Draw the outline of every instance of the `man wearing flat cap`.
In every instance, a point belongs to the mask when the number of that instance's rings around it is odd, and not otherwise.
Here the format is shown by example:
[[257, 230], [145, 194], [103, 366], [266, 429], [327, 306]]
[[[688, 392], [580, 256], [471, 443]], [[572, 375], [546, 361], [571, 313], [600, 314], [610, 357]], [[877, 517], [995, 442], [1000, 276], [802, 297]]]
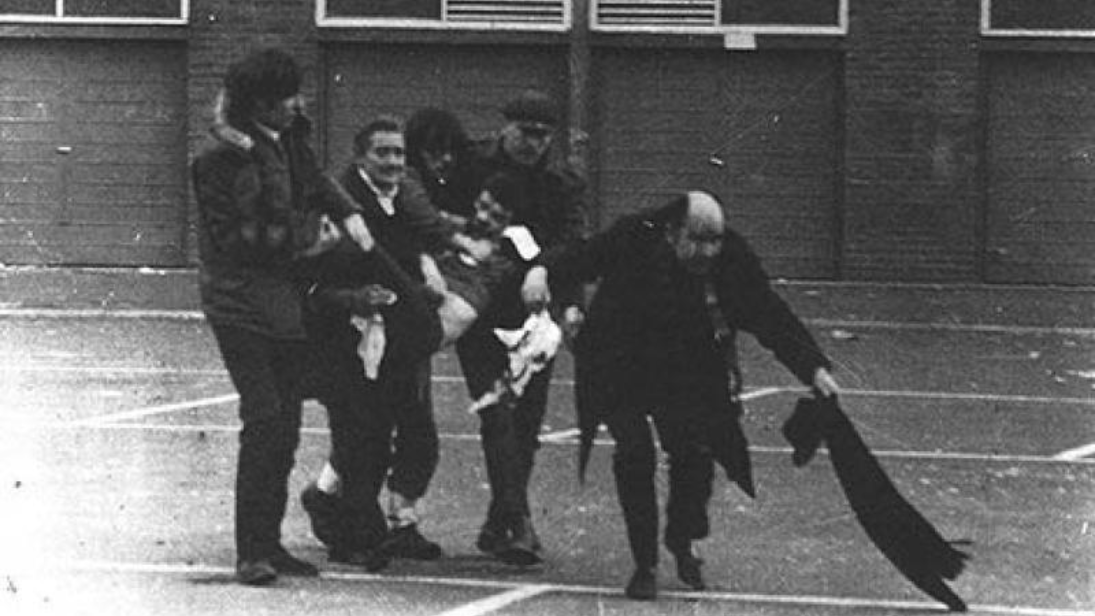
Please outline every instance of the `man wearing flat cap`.
[[[525, 91], [501, 108], [505, 121], [496, 140], [479, 153], [472, 167], [473, 180], [479, 182], [501, 172], [515, 179], [524, 198], [515, 204], [512, 225], [526, 227], [531, 249], [546, 256], [584, 239], [586, 232], [585, 180], [551, 149], [560, 121], [558, 105], [547, 95], [538, 91]], [[492, 404], [479, 411], [481, 439], [492, 498], [476, 544], [479, 549], [515, 566], [541, 563], [541, 545], [533, 529], [528, 498], [528, 487], [547, 399], [552, 364], [534, 376], [515, 405]], [[471, 398], [476, 401], [489, 391], [508, 365], [507, 350], [493, 334], [493, 328], [520, 329], [530, 310], [548, 306], [565, 327], [580, 322], [580, 286], [553, 289], [555, 294], [549, 298], [545, 282], [527, 279], [520, 295], [498, 296], [472, 329], [458, 342], [457, 349]]]

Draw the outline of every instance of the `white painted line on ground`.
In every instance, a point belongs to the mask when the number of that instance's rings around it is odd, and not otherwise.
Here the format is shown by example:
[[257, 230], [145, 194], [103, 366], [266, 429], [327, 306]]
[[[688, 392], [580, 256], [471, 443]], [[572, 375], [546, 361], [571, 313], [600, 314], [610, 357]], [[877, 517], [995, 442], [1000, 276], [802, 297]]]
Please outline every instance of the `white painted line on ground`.
[[56, 309], [34, 308], [1, 308], [0, 317], [37, 318], [54, 318], [58, 319], [75, 318], [155, 319], [180, 320], [205, 320], [204, 314], [200, 311], [188, 310], [153, 310], [131, 309]]
[[228, 372], [224, 368], [214, 369], [174, 368], [139, 366], [104, 366], [100, 365], [92, 366], [74, 365], [24, 364], [6, 364], [0, 364], [0, 372], [17, 373], [46, 373], [105, 374], [133, 374], [142, 375], [221, 376], [228, 377]]
[[[569, 429], [540, 434], [539, 439], [541, 442], [554, 443], [570, 441], [576, 438], [580, 435], [580, 430], [576, 428]], [[751, 391], [747, 391], [738, 397], [743, 401], [748, 401], [787, 391], [792, 391], [792, 389], [779, 387], [767, 387]]]
[[864, 329], [882, 329], [912, 331], [937, 331], [1014, 334], [1027, 335], [1027, 334], [1042, 335], [1046, 334], [1069, 335], [1085, 337], [1095, 337], [1095, 328], [1083, 327], [1009, 325], [987, 324], [972, 324], [929, 322], [902, 322], [882, 320], [846, 320], [819, 318], [802, 319], [808, 325], [825, 328]]
[[456, 608], [439, 613], [438, 616], [482, 616], [493, 613], [510, 605], [553, 590], [551, 585], [526, 585], [466, 604]]
[[[986, 463], [1013, 463], [1095, 465], [1095, 458], [1081, 456], [1066, 458], [1056, 456], [1018, 455], [928, 451], [871, 450], [875, 456], [881, 458], [968, 461]], [[57, 429], [88, 428], [104, 430], [139, 430], [170, 433], [224, 433], [233, 434], [239, 431], [239, 425], [215, 424], [165, 424], [128, 422], [124, 423], [91, 423], [77, 426], [73, 423], [24, 422], [4, 419], [4, 426], [11, 429], [29, 429], [40, 428]], [[546, 434], [555, 438], [546, 439], [541, 435], [541, 442], [552, 445], [571, 446], [576, 443], [577, 428]], [[792, 448], [750, 445], [748, 450], [754, 454], [775, 455], [790, 455]], [[441, 433], [438, 438], [448, 441], [476, 442], [481, 439], [476, 433]], [[300, 433], [305, 436], [328, 437], [329, 429], [304, 427]], [[612, 446], [615, 442], [606, 438], [597, 438], [593, 444], [600, 446]], [[817, 455], [827, 455], [826, 449], [820, 448]]]
[[1086, 445], [1061, 452], [1053, 456], [1054, 459], [1068, 461], [1076, 461], [1090, 456], [1095, 455], [1095, 443], [1091, 443]]
[[179, 411], [219, 405], [235, 402], [239, 399], [238, 394], [230, 394], [220, 396], [170, 404], [148, 407], [121, 412], [102, 415], [68, 422], [69, 425], [83, 427], [104, 424], [121, 420], [134, 419]]
[[539, 434], [539, 441], [548, 443], [568, 441], [577, 437], [580, 435], [580, 431], [577, 427], [568, 429]]
[[[844, 396], [875, 397], [890, 397], [990, 401], [1047, 404], [1065, 404], [1095, 406], [1095, 397], [1085, 398], [982, 393], [948, 392], [909, 390], [884, 390], [847, 388], [842, 390]], [[25, 365], [19, 364], [0, 364], [0, 372], [117, 373], [197, 375], [208, 376], [229, 376], [225, 369], [181, 369], [145, 367], [73, 366]], [[772, 386], [746, 390], [740, 397], [744, 402], [780, 393], [791, 393], [804, 394], [809, 392], [804, 386], [786, 387]], [[433, 375], [431, 379], [433, 383], [450, 384], [464, 384], [463, 375]], [[551, 385], [569, 387], [575, 384], [574, 379], [558, 378], [551, 381]]]
[[1095, 406], [1095, 398], [1081, 398], [982, 393], [938, 392], [907, 390], [842, 389], [842, 395], [846, 396], [873, 397], [886, 397], [965, 400], [1050, 404], [1062, 404]]
[[[774, 605], [816, 606], [898, 610], [905, 611], [939, 611], [943, 609], [940, 603], [925, 601], [903, 601], [847, 597], [834, 597], [810, 595], [782, 595], [720, 591], [700, 592], [663, 590], [659, 592], [659, 599], [698, 600], [729, 603], [754, 603]], [[321, 572], [322, 579], [356, 582], [385, 582], [471, 588], [481, 588], [533, 592], [532, 596], [548, 592], [567, 593], [577, 595], [598, 595], [621, 596], [621, 588], [590, 585], [558, 584], [531, 585], [524, 583], [484, 579], [431, 576], [406, 576], [334, 571]], [[234, 569], [230, 567], [199, 564], [177, 564], [65, 560], [52, 563], [37, 563], [34, 570], [46, 570], [50, 569], [110, 573], [201, 575], [234, 575]], [[1091, 611], [1062, 608], [974, 604], [969, 606], [971, 612], [1017, 616], [1091, 616]]]
[[740, 400], [747, 401], [757, 399], [779, 393], [791, 391], [797, 391], [797, 389], [780, 387], [766, 387], [754, 390], [746, 391], [739, 395]]

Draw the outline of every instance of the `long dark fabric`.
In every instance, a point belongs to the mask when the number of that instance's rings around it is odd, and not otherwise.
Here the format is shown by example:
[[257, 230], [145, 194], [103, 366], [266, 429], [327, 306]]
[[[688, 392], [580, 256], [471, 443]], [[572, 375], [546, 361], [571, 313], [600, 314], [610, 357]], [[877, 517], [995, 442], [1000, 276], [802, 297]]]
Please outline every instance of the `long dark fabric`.
[[845, 494], [861, 525], [871, 540], [905, 577], [923, 591], [947, 605], [951, 611], [967, 611], [966, 603], [948, 587], [944, 580], [953, 580], [960, 574], [969, 555], [955, 548], [900, 494], [839, 406], [835, 397], [825, 399], [803, 398], [799, 400], [792, 415], [783, 426], [783, 434], [794, 448], [793, 463], [798, 467], [808, 463], [822, 441], [826, 443], [832, 463]]

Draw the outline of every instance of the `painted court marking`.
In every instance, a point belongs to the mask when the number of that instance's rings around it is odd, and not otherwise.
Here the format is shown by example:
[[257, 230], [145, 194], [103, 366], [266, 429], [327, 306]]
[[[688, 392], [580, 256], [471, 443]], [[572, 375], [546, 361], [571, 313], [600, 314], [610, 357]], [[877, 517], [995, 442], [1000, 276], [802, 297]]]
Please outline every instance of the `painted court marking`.
[[[524, 600], [549, 593], [560, 593], [574, 595], [593, 595], [622, 596], [622, 590], [616, 587], [566, 584], [531, 584], [472, 578], [451, 578], [432, 576], [406, 576], [344, 572], [322, 572], [320, 577], [324, 579], [361, 583], [399, 583], [471, 588], [499, 589], [501, 593], [442, 612], [437, 616], [484, 616]], [[877, 599], [807, 595], [777, 595], [720, 591], [706, 591], [702, 592], [663, 590], [659, 592], [659, 600], [700, 600], [714, 603], [780, 605], [803, 607], [837, 607], [867, 609], [883, 609], [914, 612], [939, 611], [943, 608], [940, 603], [923, 601], [897, 601]], [[51, 568], [89, 572], [168, 575], [233, 575], [234, 568], [200, 564], [195, 565], [97, 561], [64, 561], [51, 564]], [[1090, 616], [1091, 612], [1071, 609], [975, 604], [969, 606], [971, 612], [1012, 616]]]
[[[154, 424], [123, 424], [119, 422], [238, 402], [238, 395], [234, 393], [182, 402], [152, 406], [49, 425], [55, 427], [98, 427], [112, 429], [122, 428], [185, 432], [208, 431], [214, 432], [237, 431], [237, 426], [215, 425], [193, 426], [169, 426]], [[1095, 406], [1095, 399], [1081, 398], [1062, 398], [1001, 394], [965, 393], [900, 390], [866, 390], [844, 389], [843, 396], [966, 400]], [[1064, 451], [1052, 456], [1008, 455], [934, 451], [930, 452], [875, 450], [875, 454], [881, 457], [917, 459], [937, 459], [1026, 462], [1095, 462], [1095, 442]], [[744, 402], [782, 393], [806, 393], [805, 387], [763, 387], [747, 391], [740, 396]], [[580, 432], [574, 428], [541, 434], [540, 440], [546, 443], [569, 443], [574, 441]], [[790, 450], [783, 448], [750, 447], [752, 451], [763, 453], [783, 453]], [[476, 440], [478, 435], [441, 435], [448, 440]], [[454, 376], [433, 376], [435, 382], [462, 382], [462, 378]], [[328, 434], [327, 429], [303, 428], [303, 434]], [[552, 383], [564, 385], [569, 384], [564, 379]], [[611, 441], [597, 440], [597, 444], [611, 444]]]
[[141, 418], [175, 412], [225, 404], [238, 401], [238, 394], [228, 394], [220, 396], [189, 401], [142, 408], [121, 412], [101, 415], [69, 422], [71, 426], [88, 426], [113, 422], [121, 420]]
[[[1052, 404], [1063, 404], [1095, 406], [1095, 398], [1061, 398], [1019, 395], [920, 391], [906, 390], [867, 390], [845, 389], [841, 395], [865, 397], [887, 397], [966, 400]], [[238, 400], [238, 394], [226, 394], [226, 395], [170, 404], [161, 405], [102, 415], [73, 421], [72, 425], [90, 425], [129, 419], [133, 419], [230, 403]], [[739, 397], [743, 400], [748, 401], [780, 393], [805, 393], [806, 389], [799, 387], [766, 387], [747, 391]], [[462, 381], [462, 377], [448, 376], [433, 377], [433, 382], [445, 382]], [[556, 380], [553, 384], [564, 385], [571, 384], [565, 380]]]
[[[871, 452], [879, 458], [969, 461], [991, 463], [1011, 463], [1095, 465], [1095, 457], [1088, 457], [1092, 452], [1067, 457], [1036, 455], [929, 451], [875, 450]], [[85, 428], [104, 430], [124, 430], [195, 434], [210, 433], [236, 434], [239, 430], [239, 425], [219, 424], [168, 424], [131, 422], [121, 423], [90, 423], [77, 426], [73, 423], [53, 423], [5, 421], [5, 425], [10, 428], [43, 427], [57, 429]], [[578, 430], [568, 429], [541, 435], [540, 440], [545, 444], [565, 446], [577, 443]], [[791, 447], [778, 447], [749, 445], [749, 451], [755, 454], [776, 455], [790, 455]], [[463, 433], [441, 433], [438, 438], [448, 441], [472, 442], [480, 439], [479, 434]], [[301, 435], [326, 437], [330, 434], [328, 428], [302, 427], [300, 431]], [[598, 446], [613, 446], [613, 440], [606, 438], [596, 438], [593, 443]], [[817, 455], [827, 455], [826, 449], [822, 448]]]
[[1095, 443], [1091, 443], [1086, 445], [1061, 452], [1053, 456], [1053, 459], [1067, 461], [1076, 461], [1090, 456], [1095, 455]]
[[554, 587], [547, 585], [529, 585], [519, 587], [469, 603], [441, 613], [437, 616], [481, 616], [493, 613], [512, 604], [520, 602], [532, 597], [551, 591]]

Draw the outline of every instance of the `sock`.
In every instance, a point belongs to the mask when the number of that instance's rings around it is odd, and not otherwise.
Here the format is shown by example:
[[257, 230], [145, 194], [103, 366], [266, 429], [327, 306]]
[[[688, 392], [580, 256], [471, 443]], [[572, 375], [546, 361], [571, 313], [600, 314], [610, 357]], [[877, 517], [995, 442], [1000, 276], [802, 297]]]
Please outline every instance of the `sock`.
[[400, 528], [412, 525], [416, 525], [419, 521], [417, 509], [417, 500], [408, 498], [393, 492], [390, 494], [388, 519], [391, 521], [393, 527]]
[[341, 478], [328, 460], [323, 467], [317, 480], [317, 486], [320, 491], [330, 495], [338, 495], [341, 490]]

